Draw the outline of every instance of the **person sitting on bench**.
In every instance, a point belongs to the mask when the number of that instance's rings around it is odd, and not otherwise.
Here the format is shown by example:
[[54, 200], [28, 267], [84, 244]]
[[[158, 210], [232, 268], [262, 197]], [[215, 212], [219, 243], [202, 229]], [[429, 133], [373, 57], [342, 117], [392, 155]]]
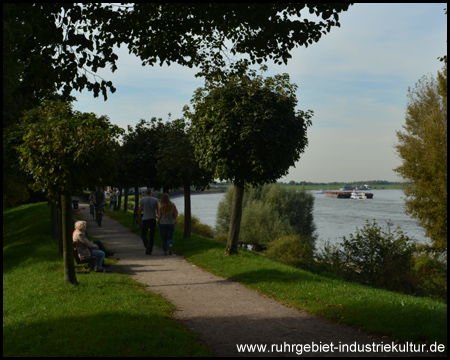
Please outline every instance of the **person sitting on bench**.
[[99, 246], [88, 240], [85, 234], [86, 228], [86, 221], [78, 221], [74, 224], [76, 229], [73, 233], [73, 241], [77, 250], [78, 254], [81, 256], [88, 256], [92, 255], [96, 257], [96, 265], [95, 272], [103, 272], [105, 271], [102, 265], [105, 257], [105, 253], [103, 251], [99, 250]]

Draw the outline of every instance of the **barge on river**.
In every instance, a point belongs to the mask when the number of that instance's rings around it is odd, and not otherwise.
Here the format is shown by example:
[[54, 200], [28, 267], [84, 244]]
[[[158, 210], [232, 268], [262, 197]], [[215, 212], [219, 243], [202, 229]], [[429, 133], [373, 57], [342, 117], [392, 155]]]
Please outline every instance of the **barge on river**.
[[[327, 197], [330, 197], [344, 199], [350, 199], [352, 195], [352, 192], [346, 191], [327, 191], [326, 194]], [[364, 192], [365, 198], [370, 199], [374, 198], [373, 197], [373, 193], [370, 193]]]

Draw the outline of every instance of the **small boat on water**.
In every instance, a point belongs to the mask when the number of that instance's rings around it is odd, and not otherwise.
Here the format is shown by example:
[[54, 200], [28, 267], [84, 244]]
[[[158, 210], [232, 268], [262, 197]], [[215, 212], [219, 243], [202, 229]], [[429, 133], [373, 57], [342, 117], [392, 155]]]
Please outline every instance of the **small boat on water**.
[[316, 194], [324, 194], [327, 192], [324, 190], [318, 190], [317, 189]]
[[354, 191], [353, 193], [352, 191], [350, 198], [353, 199], [371, 199], [373, 198], [373, 194], [371, 193], [367, 193], [359, 191]]

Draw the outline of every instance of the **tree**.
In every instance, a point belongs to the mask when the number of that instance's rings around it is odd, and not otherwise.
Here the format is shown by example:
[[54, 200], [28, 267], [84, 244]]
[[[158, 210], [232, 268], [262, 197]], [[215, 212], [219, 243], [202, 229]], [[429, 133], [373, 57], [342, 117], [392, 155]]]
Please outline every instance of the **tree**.
[[[225, 64], [224, 52], [227, 48], [226, 42], [231, 43], [229, 51], [232, 55], [247, 54], [253, 64], [272, 59], [277, 63], [286, 63], [291, 56], [290, 51], [297, 46], [307, 46], [317, 41], [334, 26], [339, 26], [339, 13], [348, 9], [351, 4], [347, 4], [253, 3], [170, 3], [166, 4], [150, 3], [137, 3], [123, 12], [123, 18], [119, 20], [126, 23], [110, 24], [110, 29], [118, 28], [125, 30], [120, 33], [128, 44], [129, 50], [140, 57], [144, 64], [154, 64], [159, 59], [161, 64], [175, 62], [189, 67], [199, 66], [205, 69], [211, 65], [222, 68]], [[302, 9], [322, 19], [318, 22], [310, 21], [303, 16]]]
[[173, 121], [159, 124], [163, 135], [160, 139], [160, 144], [158, 152], [158, 160], [156, 167], [159, 177], [162, 181], [165, 189], [170, 189], [183, 187], [184, 191], [184, 238], [189, 238], [191, 235], [191, 191], [191, 186], [193, 186], [198, 190], [203, 190], [208, 187], [212, 179], [211, 174], [200, 169], [194, 155], [194, 150], [189, 137], [187, 124], [183, 119]]
[[[98, 75], [98, 70], [109, 67], [112, 72], [116, 71], [118, 61], [117, 48], [124, 44], [130, 52], [140, 57], [143, 65], [166, 64], [176, 63], [189, 67], [198, 66], [207, 74], [224, 66], [226, 57], [237, 55], [247, 56], [252, 63], [260, 63], [270, 59], [277, 63], [287, 63], [291, 50], [297, 46], [307, 46], [316, 42], [334, 26], [339, 26], [339, 13], [349, 10], [350, 3], [321, 4], [317, 3], [125, 3], [117, 4], [93, 3], [18, 3], [3, 3], [3, 126], [8, 127], [19, 119], [22, 111], [36, 107], [45, 99], [54, 99], [54, 93], [61, 92], [60, 99], [66, 101], [74, 100], [69, 96], [73, 90], [81, 91], [85, 89], [92, 91], [95, 98], [102, 94], [106, 101], [109, 92], [116, 92], [112, 82]], [[16, 169], [8, 169], [6, 184], [17, 184]], [[305, 18], [305, 12], [316, 15], [317, 20], [312, 21]], [[4, 156], [4, 163], [17, 164], [16, 160], [10, 161]]]
[[[149, 121], [141, 119], [135, 128], [128, 126], [128, 132], [124, 137], [124, 142], [121, 151], [126, 156], [126, 168], [125, 175], [126, 181], [134, 186], [136, 197], [135, 206], [136, 212], [139, 205], [138, 196], [139, 192], [135, 190], [141, 186], [146, 186], [158, 188], [163, 186], [157, 174], [156, 165], [158, 160], [157, 155], [159, 147], [159, 140], [162, 135], [158, 125], [163, 120], [159, 119], [153, 118]], [[125, 194], [125, 206], [124, 211], [127, 212], [127, 194]]]
[[287, 173], [289, 168], [297, 161], [307, 145], [307, 128], [311, 123], [312, 112], [295, 111], [297, 100], [295, 94], [297, 86], [290, 83], [288, 74], [265, 78], [256, 75], [255, 71], [248, 70], [244, 67], [240, 69], [242, 73], [230, 73], [228, 77], [208, 78], [204, 88], [197, 89], [192, 100], [193, 111], [185, 107], [185, 116], [193, 122], [191, 135], [196, 157], [201, 167], [213, 173], [214, 177], [223, 180], [230, 180], [234, 182], [233, 207], [226, 250], [226, 255], [237, 253], [244, 189], [246, 183], [256, 186], [275, 181]]
[[23, 143], [18, 147], [22, 167], [33, 177], [32, 188], [43, 192], [51, 200], [56, 200], [61, 196], [64, 266], [65, 283], [77, 284], [74, 267], [72, 239], [73, 228], [71, 194], [75, 191], [92, 184], [108, 182], [108, 177], [115, 171], [111, 167], [115, 161], [111, 161], [116, 144], [115, 137], [122, 133], [121, 129], [110, 124], [106, 116], [97, 117], [94, 113], [81, 113], [72, 109], [72, 105], [58, 101], [45, 101], [41, 106], [26, 113], [22, 123]]
[[430, 238], [436, 250], [446, 251], [447, 247], [447, 67], [446, 63], [442, 71], [438, 73], [438, 83], [433, 77], [420, 79], [415, 88], [408, 91], [409, 102], [407, 108], [405, 120], [404, 131], [396, 131], [399, 142], [395, 147], [402, 161], [401, 165], [394, 170], [406, 180], [414, 185], [404, 189], [406, 197], [406, 212], [418, 220], [419, 224], [426, 230], [426, 236]]
[[[115, 92], [113, 84], [97, 75], [97, 70], [110, 66], [112, 73], [117, 69], [117, 46], [124, 44], [146, 64], [153, 65], [159, 60], [160, 64], [176, 63], [188, 67], [210, 64], [223, 65], [225, 42], [231, 43], [231, 54], [248, 54], [253, 63], [272, 59], [276, 62], [287, 62], [293, 47], [315, 43], [334, 26], [339, 26], [339, 13], [348, 9], [351, 4], [245, 3], [240, 4], [226, 3], [123, 3], [119, 4], [89, 3], [3, 3], [3, 44], [4, 67], [9, 66], [3, 81], [9, 84], [7, 97], [13, 100], [13, 94], [45, 93], [49, 90], [62, 90], [64, 96], [68, 96], [73, 89], [80, 91], [86, 88], [97, 96], [101, 93], [106, 101], [108, 91]], [[316, 22], [305, 19], [302, 9], [317, 16], [321, 21]]]

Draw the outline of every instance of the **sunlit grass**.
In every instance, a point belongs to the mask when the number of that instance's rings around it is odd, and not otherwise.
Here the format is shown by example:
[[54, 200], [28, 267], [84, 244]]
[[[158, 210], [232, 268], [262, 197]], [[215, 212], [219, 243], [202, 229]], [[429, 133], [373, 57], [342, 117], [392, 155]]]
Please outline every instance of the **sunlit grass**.
[[[182, 231], [175, 229], [174, 249], [177, 254], [183, 256], [192, 263], [212, 273], [238, 282], [249, 288], [292, 307], [325, 317], [339, 323], [356, 326], [368, 332], [390, 336], [397, 340], [447, 344], [447, 305], [430, 299], [411, 296], [322, 276], [277, 262], [250, 251], [239, 249], [239, 256], [224, 256], [225, 245], [221, 243], [194, 235], [189, 239], [184, 239]], [[124, 224], [131, 223], [132, 211], [125, 213], [116, 211], [111, 215]], [[156, 243], [160, 245], [157, 235]]]
[[40, 203], [3, 211], [3, 356], [160, 356], [211, 356], [210, 352], [196, 343], [196, 336], [186, 331], [184, 327], [172, 319], [173, 306], [157, 295], [147, 292], [144, 287], [123, 274], [86, 272], [79, 266], [77, 276], [80, 286], [64, 285], [64, 279], [62, 255], [58, 254], [58, 244], [50, 239], [50, 214], [47, 204]]

